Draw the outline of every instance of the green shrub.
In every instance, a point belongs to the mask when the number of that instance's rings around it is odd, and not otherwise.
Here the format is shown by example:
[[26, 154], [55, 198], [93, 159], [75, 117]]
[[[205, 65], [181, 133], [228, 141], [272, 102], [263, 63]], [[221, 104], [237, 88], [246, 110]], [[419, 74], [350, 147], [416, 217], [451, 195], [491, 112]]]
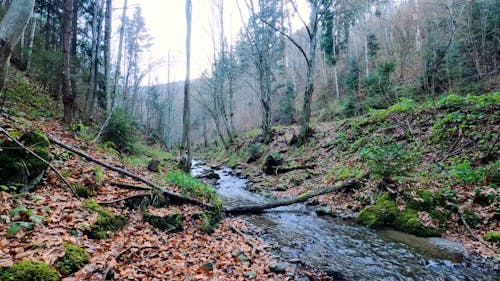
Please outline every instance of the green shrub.
[[65, 255], [59, 259], [56, 264], [56, 268], [65, 276], [68, 276], [77, 271], [88, 263], [90, 258], [90, 254], [80, 247], [76, 245], [68, 243], [63, 244]]
[[407, 176], [414, 166], [418, 157], [418, 153], [416, 152], [406, 150], [403, 145], [397, 144], [390, 144], [381, 146], [377, 145], [371, 147], [363, 148], [360, 153], [370, 169], [371, 175], [375, 178], [380, 178], [384, 180], [390, 180], [397, 176]]
[[108, 125], [103, 132], [102, 137], [103, 142], [112, 142], [122, 152], [131, 154], [135, 153], [136, 149], [136, 145], [138, 141], [137, 130], [130, 115], [121, 109], [117, 109], [113, 114], [110, 120]]
[[31, 261], [22, 261], [17, 263], [16, 263], [11, 267], [6, 270], [0, 277], [1, 280], [8, 281], [59, 281], [59, 276], [58, 272], [47, 264], [43, 262]]

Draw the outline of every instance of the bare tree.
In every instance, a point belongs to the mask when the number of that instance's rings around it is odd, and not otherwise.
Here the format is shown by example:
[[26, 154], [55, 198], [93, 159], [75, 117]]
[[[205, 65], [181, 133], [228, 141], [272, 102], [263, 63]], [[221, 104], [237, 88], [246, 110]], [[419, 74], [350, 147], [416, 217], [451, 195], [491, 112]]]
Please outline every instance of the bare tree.
[[73, 4], [73, 0], [64, 0], [63, 24], [62, 47], [62, 83], [61, 83], [63, 95], [64, 113], [64, 121], [69, 124], [73, 122], [73, 115], [75, 108], [75, 101], [76, 97], [75, 94], [72, 90], [71, 84], [70, 63], [70, 44], [72, 33], [72, 20]]
[[191, 44], [191, 27], [192, 9], [192, 5], [191, 0], [186, 0], [186, 22], [187, 26], [186, 41], [186, 74], [184, 90], [184, 96], [183, 119], [183, 131], [181, 144], [180, 151], [180, 158], [179, 167], [185, 171], [189, 172], [191, 165], [191, 158], [190, 129], [190, 104], [189, 100], [190, 88], [190, 66]]
[[32, 14], [35, 1], [33, 0], [13, 0], [8, 9], [5, 15], [0, 22], [0, 91], [2, 90], [7, 76], [10, 58], [11, 54]]

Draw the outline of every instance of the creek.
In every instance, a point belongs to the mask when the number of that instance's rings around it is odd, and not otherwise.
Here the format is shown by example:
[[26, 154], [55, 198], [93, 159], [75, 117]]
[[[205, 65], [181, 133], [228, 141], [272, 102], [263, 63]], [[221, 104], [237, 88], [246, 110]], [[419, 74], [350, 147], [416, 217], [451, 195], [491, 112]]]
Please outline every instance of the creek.
[[[440, 238], [423, 238], [391, 230], [373, 230], [357, 224], [352, 220], [337, 219], [329, 216], [317, 216], [314, 210], [303, 203], [276, 208], [258, 215], [245, 215], [241, 217], [263, 231], [259, 236], [275, 250], [276, 254], [283, 260], [297, 265], [323, 268], [331, 272], [339, 272], [346, 280], [499, 280], [491, 270], [483, 269], [481, 265], [466, 260], [463, 255], [465, 251], [460, 244]], [[212, 170], [220, 177], [214, 187], [222, 198], [224, 206], [231, 207], [271, 201], [268, 197], [246, 190], [248, 180], [236, 176], [230, 168], [222, 167]], [[202, 162], [194, 160], [191, 175], [200, 177], [213, 169]]]

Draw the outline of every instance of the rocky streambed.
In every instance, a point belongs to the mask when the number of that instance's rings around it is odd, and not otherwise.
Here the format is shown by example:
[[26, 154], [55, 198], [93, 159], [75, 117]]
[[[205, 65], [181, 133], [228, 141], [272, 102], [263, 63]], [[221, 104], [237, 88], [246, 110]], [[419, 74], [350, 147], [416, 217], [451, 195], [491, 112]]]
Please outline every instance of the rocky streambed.
[[[342, 280], [499, 280], [498, 261], [473, 260], [459, 243], [439, 238], [422, 238], [392, 230], [374, 230], [359, 225], [347, 216], [338, 219], [324, 214], [329, 212], [320, 208], [303, 204], [297, 204], [289, 206], [276, 208], [259, 215], [244, 215], [245, 219], [260, 230], [257, 234], [268, 243], [289, 268], [313, 267], [322, 269], [335, 279]], [[237, 176], [230, 168], [224, 167], [213, 169], [199, 161], [193, 161], [192, 175], [200, 177], [206, 176], [211, 177], [214, 186], [224, 201], [224, 206], [229, 207], [267, 202], [272, 199], [247, 190], [248, 180]], [[302, 280], [309, 280], [304, 276]]]

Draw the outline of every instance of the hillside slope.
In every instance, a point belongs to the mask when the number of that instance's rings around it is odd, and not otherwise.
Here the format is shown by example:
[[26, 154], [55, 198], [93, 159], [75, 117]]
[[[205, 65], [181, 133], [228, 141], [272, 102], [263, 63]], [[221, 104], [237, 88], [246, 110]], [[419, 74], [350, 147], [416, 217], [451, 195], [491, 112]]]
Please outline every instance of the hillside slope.
[[463, 242], [471, 253], [477, 253], [484, 256], [497, 256], [500, 224], [500, 145], [499, 141], [500, 125], [500, 92], [476, 96], [472, 95], [464, 96], [451, 95], [421, 105], [407, 98], [385, 110], [374, 111], [365, 116], [328, 123], [319, 123], [313, 126], [314, 137], [303, 147], [290, 146], [298, 132], [298, 127], [278, 127], [273, 130], [273, 138], [269, 145], [262, 144], [259, 132], [251, 132], [237, 140], [227, 156], [223, 151], [216, 152], [210, 150], [199, 155], [219, 164], [226, 164], [232, 166], [248, 176], [254, 183], [253, 189], [275, 196], [293, 196], [348, 180], [354, 180], [358, 183], [356, 188], [319, 197], [321, 212], [343, 217], [357, 215], [358, 222], [374, 227], [387, 226], [418, 235], [431, 236], [438, 235]]

